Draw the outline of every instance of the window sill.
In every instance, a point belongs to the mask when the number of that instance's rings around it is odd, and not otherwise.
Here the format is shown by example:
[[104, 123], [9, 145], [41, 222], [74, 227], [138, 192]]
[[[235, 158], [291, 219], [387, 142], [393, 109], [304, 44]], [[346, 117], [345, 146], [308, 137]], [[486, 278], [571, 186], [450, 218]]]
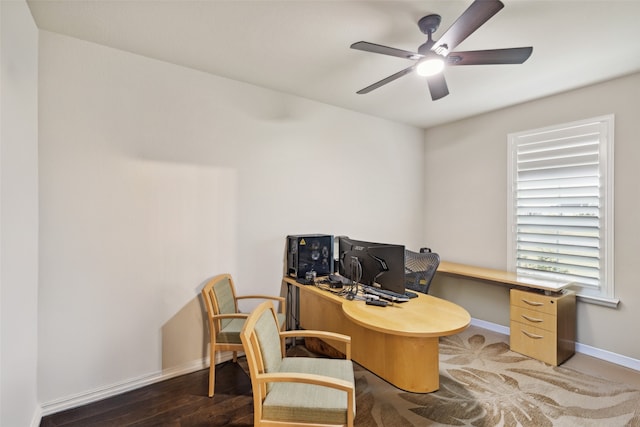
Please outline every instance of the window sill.
[[616, 298], [611, 298], [594, 296], [584, 295], [577, 294], [577, 300], [583, 302], [602, 306], [610, 308], [618, 308], [620, 300]]

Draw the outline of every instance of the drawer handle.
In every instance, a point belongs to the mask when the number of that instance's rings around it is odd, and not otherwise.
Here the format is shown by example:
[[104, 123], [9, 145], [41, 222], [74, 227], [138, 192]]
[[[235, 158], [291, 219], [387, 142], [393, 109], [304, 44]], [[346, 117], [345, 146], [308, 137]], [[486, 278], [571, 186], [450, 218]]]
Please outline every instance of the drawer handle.
[[522, 330], [522, 333], [531, 338], [536, 339], [540, 339], [544, 338], [543, 336], [530, 333], [526, 331]]
[[531, 322], [538, 323], [543, 322], [543, 319], [539, 319], [527, 316], [527, 315], [522, 314], [521, 316], [526, 320]]
[[540, 302], [535, 301], [531, 301], [526, 299], [522, 299], [523, 302], [529, 305], [534, 306], [542, 306], [545, 304]]

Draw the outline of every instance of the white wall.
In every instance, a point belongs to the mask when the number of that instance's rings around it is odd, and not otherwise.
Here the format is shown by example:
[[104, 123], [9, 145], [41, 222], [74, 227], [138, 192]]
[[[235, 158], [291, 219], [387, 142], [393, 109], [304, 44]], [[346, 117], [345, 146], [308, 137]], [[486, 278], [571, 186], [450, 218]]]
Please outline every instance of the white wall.
[[0, 1], [0, 89], [1, 93], [0, 116], [0, 426], [24, 426], [35, 425], [39, 419], [39, 407], [37, 399], [37, 338], [38, 243], [37, 128], [38, 114], [37, 99], [37, 83], [38, 33], [25, 1]]
[[40, 285], [39, 396], [47, 413], [78, 402], [78, 395], [96, 395], [128, 382], [139, 382], [188, 365], [206, 354], [202, 320], [197, 296], [205, 279], [220, 272], [232, 272], [240, 293], [280, 293], [286, 234], [316, 233], [347, 234], [356, 238], [402, 243], [415, 249], [423, 245], [424, 141], [421, 130], [46, 32], [41, 32], [40, 59]]
[[[637, 339], [628, 339], [629, 328], [640, 323], [640, 287], [638, 283], [637, 265], [640, 252], [640, 224], [637, 220], [640, 204], [638, 189], [640, 156], [638, 137], [640, 133], [640, 73], [629, 76], [430, 129], [426, 133], [426, 242], [446, 260], [493, 268], [505, 269], [507, 260], [506, 247], [507, 137], [510, 133], [614, 113], [615, 119], [615, 292], [621, 303], [616, 309], [580, 302], [577, 309], [577, 338], [580, 343], [634, 359], [640, 359], [640, 346]], [[460, 303], [476, 318], [508, 326], [509, 320], [507, 289], [468, 280], [435, 278], [434, 292]]]

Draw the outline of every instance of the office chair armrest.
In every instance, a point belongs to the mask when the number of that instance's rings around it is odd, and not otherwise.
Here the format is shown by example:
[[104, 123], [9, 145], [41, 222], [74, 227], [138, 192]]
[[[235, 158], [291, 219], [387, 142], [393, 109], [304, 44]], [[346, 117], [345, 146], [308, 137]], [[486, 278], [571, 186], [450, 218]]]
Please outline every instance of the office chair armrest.
[[287, 338], [298, 338], [311, 337], [329, 341], [337, 341], [345, 344], [345, 352], [344, 352], [346, 359], [351, 359], [351, 337], [347, 335], [327, 331], [307, 330], [292, 330], [288, 331], [284, 331], [280, 332], [281, 341], [284, 349], [284, 343]]

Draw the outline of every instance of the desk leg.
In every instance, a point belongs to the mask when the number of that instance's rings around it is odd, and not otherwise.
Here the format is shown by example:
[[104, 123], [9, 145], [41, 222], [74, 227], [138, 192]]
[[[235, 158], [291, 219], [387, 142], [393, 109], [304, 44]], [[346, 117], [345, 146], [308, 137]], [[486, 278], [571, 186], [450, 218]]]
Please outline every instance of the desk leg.
[[384, 356], [385, 361], [380, 376], [391, 382], [397, 387], [407, 391], [418, 393], [425, 393], [437, 391], [439, 387], [439, 337], [419, 338], [414, 338], [394, 336], [386, 336]]
[[286, 330], [300, 330], [300, 311], [299, 300], [300, 291], [298, 287], [291, 284], [285, 281], [282, 282], [287, 286], [286, 299], [287, 303], [286, 308]]

